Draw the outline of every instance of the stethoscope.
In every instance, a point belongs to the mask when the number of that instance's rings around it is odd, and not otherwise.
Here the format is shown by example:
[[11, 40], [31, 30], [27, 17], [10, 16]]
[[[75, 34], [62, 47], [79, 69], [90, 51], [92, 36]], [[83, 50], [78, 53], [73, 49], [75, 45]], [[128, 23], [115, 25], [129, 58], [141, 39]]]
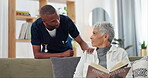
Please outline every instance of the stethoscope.
[[[47, 49], [48, 45], [49, 44], [44, 44], [45, 47], [44, 52], [48, 53], [46, 52], [48, 52], [48, 47]], [[68, 41], [62, 41], [62, 42], [64, 45], [68, 43]]]
[[43, 51], [47, 53], [48, 51], [47, 47], [48, 45], [48, 44], [44, 44], [45, 46], [45, 50]]

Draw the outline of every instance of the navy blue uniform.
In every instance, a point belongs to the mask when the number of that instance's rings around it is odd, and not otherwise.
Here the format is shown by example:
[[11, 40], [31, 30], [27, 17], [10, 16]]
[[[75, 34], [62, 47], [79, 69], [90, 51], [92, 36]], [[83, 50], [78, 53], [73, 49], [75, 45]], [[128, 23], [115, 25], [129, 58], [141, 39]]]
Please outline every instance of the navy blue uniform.
[[71, 37], [76, 38], [79, 34], [79, 33], [75, 25], [69, 17], [62, 15], [60, 15], [60, 24], [59, 29], [58, 27], [56, 31], [56, 35], [55, 37], [51, 37], [47, 30], [46, 30], [45, 26], [42, 21], [42, 18], [37, 19], [32, 25], [31, 30], [31, 34], [32, 36], [31, 41], [32, 45], [41, 45], [43, 46], [42, 51], [43, 53], [45, 49], [45, 45], [48, 44], [47, 47], [49, 53], [56, 53], [63, 52], [69, 49], [72, 49], [71, 40], [70, 36], [69, 38], [69, 33]]

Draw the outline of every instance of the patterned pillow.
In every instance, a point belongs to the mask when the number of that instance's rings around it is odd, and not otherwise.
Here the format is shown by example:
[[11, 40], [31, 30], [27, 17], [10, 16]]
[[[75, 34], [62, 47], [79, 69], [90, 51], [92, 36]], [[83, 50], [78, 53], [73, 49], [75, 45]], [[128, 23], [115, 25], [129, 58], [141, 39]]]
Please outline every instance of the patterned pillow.
[[148, 56], [146, 56], [144, 57], [139, 60], [135, 61], [132, 65], [132, 70], [134, 78], [148, 78]]

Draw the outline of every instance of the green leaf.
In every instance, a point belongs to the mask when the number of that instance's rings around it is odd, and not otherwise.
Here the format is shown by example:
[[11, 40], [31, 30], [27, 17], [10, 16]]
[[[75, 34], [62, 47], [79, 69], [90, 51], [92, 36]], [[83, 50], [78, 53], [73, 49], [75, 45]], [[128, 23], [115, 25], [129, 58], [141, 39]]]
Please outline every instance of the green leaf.
[[143, 43], [141, 45], [141, 49], [147, 49], [147, 44], [146, 46], [145, 41], [143, 41]]

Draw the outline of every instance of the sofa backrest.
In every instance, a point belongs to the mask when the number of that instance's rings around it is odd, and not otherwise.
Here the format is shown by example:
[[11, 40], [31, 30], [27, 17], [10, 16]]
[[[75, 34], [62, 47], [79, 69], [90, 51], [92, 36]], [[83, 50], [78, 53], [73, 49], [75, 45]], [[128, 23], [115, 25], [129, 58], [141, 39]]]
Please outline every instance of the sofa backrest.
[[51, 64], [52, 65], [50, 60], [48, 59], [34, 59], [28, 58], [30, 59], [20, 58], [0, 58], [0, 78], [53, 78], [52, 68]]
[[129, 58], [130, 62], [131, 62], [141, 59], [143, 57], [131, 56]]
[[65, 58], [61, 57], [63, 58], [51, 58], [52, 65], [54, 78], [73, 78], [73, 75], [75, 71], [77, 65], [80, 59], [80, 57], [63, 57]]
[[[25, 58], [0, 58], [0, 78], [54, 78], [52, 77], [57, 78], [72, 78], [76, 67], [78, 62], [79, 62], [80, 58], [81, 57], [63, 57], [65, 58], [61, 57], [63, 58], [57, 58], [45, 59], [41, 59]], [[134, 61], [139, 59], [142, 57], [129, 57], [130, 59], [130, 61]]]

